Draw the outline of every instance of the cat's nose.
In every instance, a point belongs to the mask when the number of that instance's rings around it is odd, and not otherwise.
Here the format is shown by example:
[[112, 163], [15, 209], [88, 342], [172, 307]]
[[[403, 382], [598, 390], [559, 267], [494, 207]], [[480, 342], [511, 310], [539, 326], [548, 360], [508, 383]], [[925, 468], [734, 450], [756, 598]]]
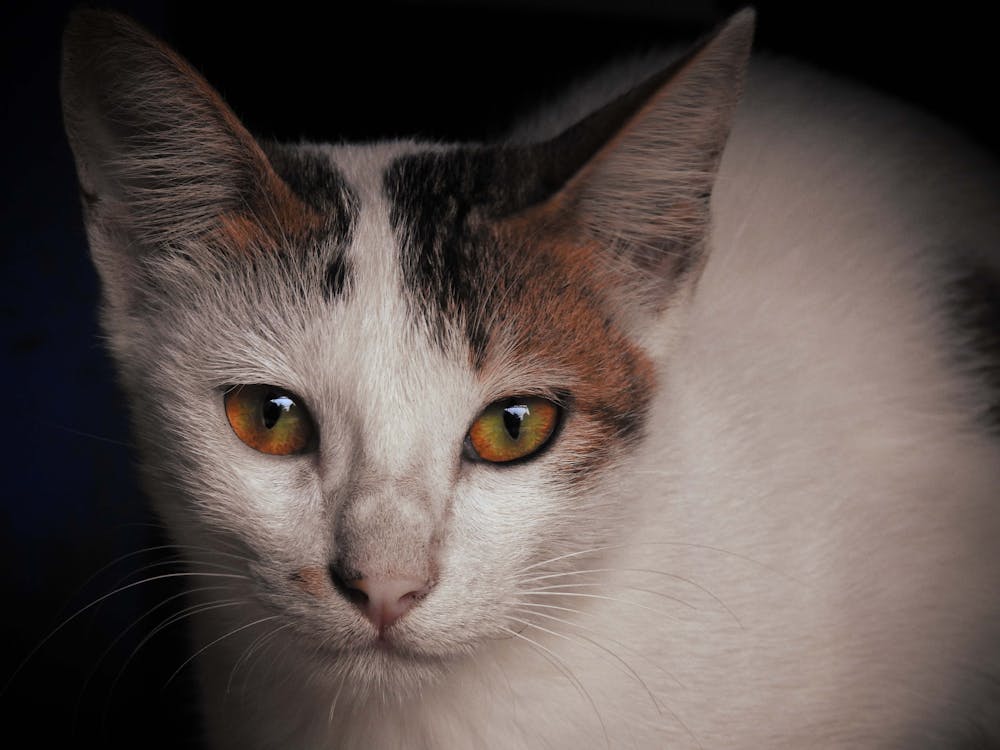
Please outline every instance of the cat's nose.
[[373, 623], [380, 633], [404, 615], [430, 591], [431, 585], [428, 581], [416, 577], [402, 576], [384, 578], [364, 577], [351, 580], [343, 580], [334, 570], [333, 575], [337, 586], [348, 599], [359, 608], [366, 618]]

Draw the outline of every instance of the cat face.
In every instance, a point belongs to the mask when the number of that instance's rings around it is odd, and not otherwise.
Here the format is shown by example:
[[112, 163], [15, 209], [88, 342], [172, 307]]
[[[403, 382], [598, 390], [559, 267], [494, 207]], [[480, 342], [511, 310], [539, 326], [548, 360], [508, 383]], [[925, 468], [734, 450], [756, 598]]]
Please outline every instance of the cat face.
[[[658, 375], [646, 338], [676, 316], [703, 263], [711, 182], [737, 94], [750, 34], [749, 18], [735, 23], [688, 57], [549, 142], [449, 148], [408, 143], [367, 146], [259, 145], [187, 63], [126, 20], [107, 14], [80, 14], [67, 33], [64, 98], [67, 127], [77, 159], [92, 249], [105, 288], [104, 324], [128, 391], [150, 494], [193, 564], [237, 565], [233, 587], [259, 617], [280, 621], [290, 642], [321, 655], [313, 668], [383, 685], [412, 683], [484, 643], [517, 635], [511, 615], [527, 580], [608, 544], [629, 508], [623, 470], [643, 438]], [[652, 159], [670, 161], [672, 169], [650, 169]]]
[[[447, 169], [457, 154], [351, 148], [274, 153], [275, 164], [309, 161], [311, 171], [339, 188], [323, 210], [347, 215], [336, 231], [270, 248], [262, 236], [224, 249], [225, 263], [181, 257], [155, 263], [158, 283], [142, 291], [142, 337], [128, 356], [129, 383], [159, 505], [184, 543], [199, 547], [214, 545], [212, 534], [238, 545], [253, 579], [245, 592], [269, 613], [291, 618], [291, 630], [368, 675], [372, 658], [413, 662], [457, 656], [479, 641], [509, 636], [505, 612], [513, 605], [522, 573], [538, 561], [607, 543], [623, 500], [613, 488], [628, 447], [642, 439], [644, 415], [656, 381], [649, 357], [613, 323], [613, 306], [587, 279], [592, 269], [572, 262], [577, 251], [541, 237], [516, 237], [521, 228], [485, 223], [457, 239], [467, 265], [445, 272], [469, 280], [466, 290], [438, 289], [406, 279], [414, 254], [427, 252], [418, 239], [422, 208], [408, 191], [405, 201], [388, 187], [394, 171], [423, 168], [428, 159]], [[313, 432], [304, 451], [273, 456], [243, 442], [229, 421], [225, 393], [246, 384], [268, 384], [289, 395], [305, 414]], [[485, 461], [468, 448], [469, 430], [487, 407], [510, 398], [556, 404], [552, 435], [530, 456], [507, 463]], [[384, 614], [390, 596], [409, 597], [404, 617]], [[558, 297], [543, 293], [551, 283], [566, 289]]]

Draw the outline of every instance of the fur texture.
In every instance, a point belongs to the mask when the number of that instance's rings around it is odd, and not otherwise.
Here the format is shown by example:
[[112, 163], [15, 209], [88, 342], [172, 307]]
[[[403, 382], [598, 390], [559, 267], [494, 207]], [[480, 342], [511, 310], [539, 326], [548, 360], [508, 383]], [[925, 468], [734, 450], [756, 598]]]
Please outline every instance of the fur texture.
[[[212, 90], [175, 54], [118, 15], [82, 12], [67, 31], [63, 105], [84, 193], [91, 247], [105, 290], [104, 324], [130, 400], [150, 494], [194, 572], [225, 591], [192, 590], [204, 613], [192, 620], [209, 744], [214, 748], [709, 748], [938, 748], [997, 730], [998, 622], [998, 445], [983, 418], [995, 396], [946, 312], [964, 254], [992, 260], [999, 235], [996, 180], [973, 153], [932, 122], [815, 73], [762, 59], [751, 64], [739, 109], [753, 16], [743, 12], [685, 56], [616, 85], [625, 94], [607, 104], [579, 95], [503, 145], [258, 145]], [[550, 446], [532, 459], [500, 467], [462, 458], [464, 436], [483, 407], [508, 395], [539, 395], [563, 404], [564, 419]], [[302, 398], [316, 427], [316, 448], [300, 456], [265, 456], [236, 438], [222, 405], [227, 388], [274, 383]], [[418, 574], [430, 592], [382, 634], [348, 598], [331, 569], [377, 577]]]

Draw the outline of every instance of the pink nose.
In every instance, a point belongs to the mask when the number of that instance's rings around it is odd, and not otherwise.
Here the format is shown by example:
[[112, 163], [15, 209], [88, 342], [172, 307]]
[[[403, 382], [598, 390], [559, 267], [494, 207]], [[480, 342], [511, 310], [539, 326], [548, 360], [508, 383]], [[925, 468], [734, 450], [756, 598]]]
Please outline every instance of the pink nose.
[[381, 633], [400, 618], [429, 592], [430, 586], [427, 581], [409, 577], [380, 578], [363, 578], [343, 582], [350, 599], [375, 626]]

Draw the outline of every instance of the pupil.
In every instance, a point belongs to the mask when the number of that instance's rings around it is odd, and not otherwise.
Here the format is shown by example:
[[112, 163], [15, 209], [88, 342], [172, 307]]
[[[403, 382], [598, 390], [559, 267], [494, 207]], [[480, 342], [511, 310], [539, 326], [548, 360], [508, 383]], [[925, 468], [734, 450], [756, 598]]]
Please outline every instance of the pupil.
[[504, 426], [510, 437], [516, 441], [519, 437], [522, 422], [529, 414], [529, 410], [527, 406], [521, 405], [514, 405], [504, 409], [503, 416]]
[[266, 399], [262, 405], [262, 415], [264, 426], [268, 429], [272, 429], [279, 420], [283, 414], [289, 411], [294, 406], [294, 402], [286, 396], [277, 396]]

